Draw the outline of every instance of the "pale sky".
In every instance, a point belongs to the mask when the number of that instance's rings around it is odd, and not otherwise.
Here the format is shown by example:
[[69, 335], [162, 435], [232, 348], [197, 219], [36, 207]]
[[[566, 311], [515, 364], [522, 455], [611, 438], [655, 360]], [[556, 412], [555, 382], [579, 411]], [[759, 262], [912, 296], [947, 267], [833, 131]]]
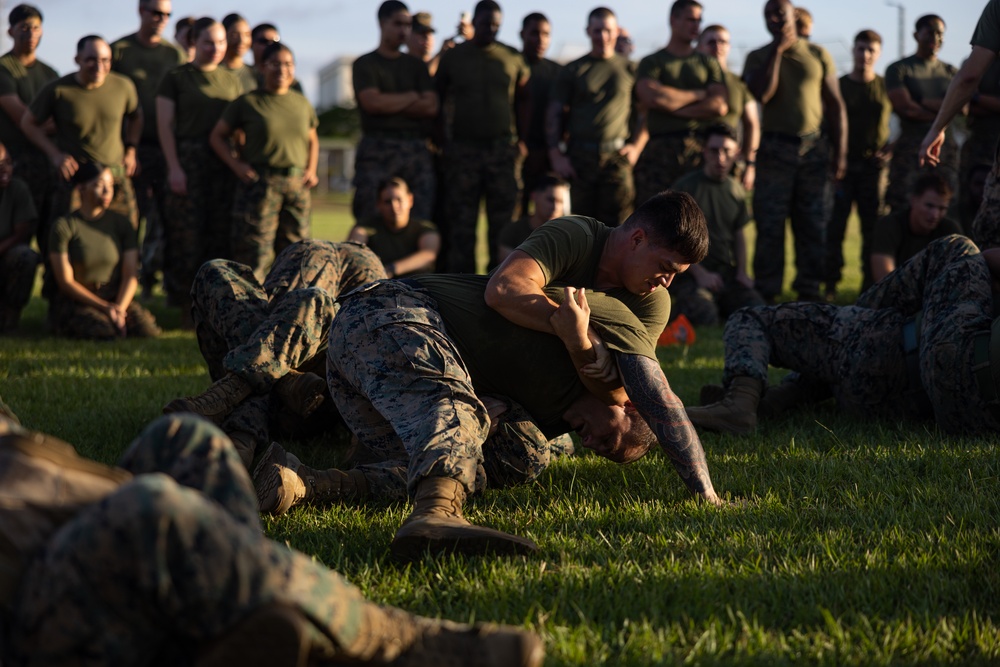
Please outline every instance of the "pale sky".
[[[317, 98], [319, 69], [339, 56], [357, 56], [375, 49], [378, 43], [376, 12], [381, 1], [365, 0], [174, 0], [172, 21], [166, 31], [172, 38], [174, 18], [211, 15], [219, 19], [237, 7], [252, 25], [267, 21], [278, 25], [283, 40], [295, 51], [298, 75], [311, 99]], [[44, 14], [44, 37], [38, 54], [62, 74], [72, 71], [75, 42], [85, 34], [98, 33], [111, 41], [136, 30], [138, 23], [137, 2], [128, 0], [33, 0]], [[802, 0], [815, 18], [813, 41], [828, 48], [842, 73], [851, 68], [850, 47], [854, 35], [861, 29], [872, 28], [883, 36], [883, 55], [876, 68], [880, 73], [899, 56], [898, 9], [887, 5], [885, 0]], [[520, 49], [520, 20], [531, 11], [543, 11], [553, 24], [553, 39], [549, 57], [557, 59], [577, 57], [590, 48], [583, 31], [587, 13], [599, 3], [587, 4], [574, 1], [500, 0], [505, 16], [499, 39]], [[912, 26], [919, 16], [933, 12], [943, 17], [948, 27], [940, 58], [958, 67], [968, 54], [970, 38], [985, 2], [981, 0], [892, 0], [905, 6], [904, 54], [909, 55], [915, 50]], [[704, 0], [704, 24], [721, 23], [732, 31], [733, 49], [729, 64], [732, 71], [741, 72], [745, 53], [770, 41], [762, 18], [763, 0]], [[617, 13], [620, 25], [630, 30], [637, 49], [632, 57], [639, 58], [664, 46], [668, 38], [667, 15], [671, 3], [646, 0], [611, 0], [605, 4]], [[461, 11], [471, 11], [475, 3], [450, 0], [422, 0], [408, 4], [411, 11], [431, 11], [439, 41], [453, 34]], [[6, 34], [8, 12], [17, 2], [0, 0], [0, 13], [4, 25], [2, 51], [9, 51], [10, 41]]]

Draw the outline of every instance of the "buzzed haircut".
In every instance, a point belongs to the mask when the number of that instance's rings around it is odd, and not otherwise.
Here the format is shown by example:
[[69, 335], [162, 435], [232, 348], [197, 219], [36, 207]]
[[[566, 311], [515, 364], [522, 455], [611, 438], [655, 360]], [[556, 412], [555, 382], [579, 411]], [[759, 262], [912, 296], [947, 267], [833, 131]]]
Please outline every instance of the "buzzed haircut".
[[929, 26], [934, 21], [940, 21], [942, 25], [946, 25], [944, 19], [935, 14], [927, 14], [918, 18], [915, 24], [915, 30], [918, 31], [925, 27]]
[[719, 24], [712, 24], [702, 30], [699, 39], [709, 32], [725, 31], [729, 32], [727, 28]]
[[569, 183], [565, 180], [553, 172], [549, 172], [542, 176], [537, 182], [532, 189], [531, 192], [541, 192], [553, 187], [569, 187]]
[[251, 34], [251, 38], [255, 39], [261, 34], [266, 31], [271, 30], [276, 32], [280, 32], [275, 25], [268, 23], [261, 23], [253, 28]]
[[9, 14], [9, 22], [11, 26], [15, 25], [25, 20], [32, 18], [37, 18], [41, 23], [43, 20], [42, 12], [35, 6], [27, 4], [19, 4], [12, 9]]
[[178, 20], [175, 24], [175, 37], [181, 33], [185, 28], [190, 30], [194, 26], [196, 19], [192, 17], [185, 17]]
[[83, 51], [90, 42], [99, 41], [97, 40], [106, 42], [102, 36], [94, 34], [90, 34], [83, 37], [77, 42], [77, 46], [76, 53], [79, 54]]
[[261, 62], [266, 62], [273, 56], [282, 51], [288, 52], [294, 59], [294, 55], [291, 49], [286, 44], [279, 42], [274, 42], [265, 47], [262, 53]]
[[240, 22], [247, 22], [245, 18], [241, 15], [237, 13], [231, 13], [226, 16], [222, 19], [222, 24], [227, 31], [234, 25]]
[[408, 6], [398, 0], [385, 0], [380, 6], [377, 13], [377, 19], [381, 22], [386, 20], [398, 12], [402, 11], [409, 12]]
[[379, 181], [376, 192], [379, 199], [385, 190], [391, 187], [399, 188], [409, 193], [410, 189], [406, 181], [401, 176], [390, 176]]
[[543, 22], [550, 23], [547, 17], [543, 14], [539, 12], [532, 12], [524, 17], [522, 21], [522, 30], [527, 29], [530, 24], [536, 22]]
[[691, 7], [704, 8], [697, 0], [675, 0], [671, 7], [669, 15], [672, 18], [676, 18], [687, 8]]
[[871, 44], [882, 44], [882, 39], [879, 33], [870, 29], [860, 31], [855, 37], [854, 42], [855, 44], [859, 42], [867, 42]]
[[597, 7], [589, 13], [587, 22], [588, 24], [595, 19], [601, 20], [615, 17], [614, 11], [606, 7]]
[[933, 191], [942, 196], [948, 198], [952, 197], [953, 191], [947, 180], [939, 174], [931, 172], [921, 176], [915, 181], [912, 192], [913, 196], [918, 197], [928, 191]]
[[484, 12], [497, 12], [502, 13], [500, 5], [493, 0], [481, 0], [474, 6], [473, 17], [478, 16]]
[[705, 142], [713, 136], [723, 136], [738, 142], [736, 131], [729, 124], [722, 122], [712, 124], [705, 132]]
[[699, 263], [708, 255], [709, 239], [706, 220], [702, 211], [692, 196], [684, 192], [668, 190], [655, 195], [639, 206], [633, 214], [623, 223], [623, 227], [637, 226], [643, 228], [651, 244], [660, 247], [669, 248], [680, 255], [688, 263]]
[[196, 20], [191, 27], [189, 41], [193, 44], [205, 30], [219, 23], [214, 18], [210, 17], [203, 17]]

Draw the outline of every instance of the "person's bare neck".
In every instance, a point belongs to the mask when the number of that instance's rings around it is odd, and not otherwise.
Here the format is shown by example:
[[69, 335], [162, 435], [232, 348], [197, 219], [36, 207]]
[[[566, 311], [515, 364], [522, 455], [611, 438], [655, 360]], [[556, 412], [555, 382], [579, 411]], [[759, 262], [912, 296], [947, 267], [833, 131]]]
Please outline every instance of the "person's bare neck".
[[32, 66], [37, 60], [36, 53], [34, 50], [26, 51], [19, 50], [16, 48], [12, 50], [12, 52], [16, 59], [24, 66]]
[[599, 260], [594, 282], [594, 290], [607, 290], [615, 287], [619, 287], [623, 284], [620, 275], [620, 262], [617, 258], [628, 242], [628, 232], [621, 227], [615, 227], [608, 238]]
[[672, 55], [679, 57], [685, 57], [690, 55], [695, 51], [690, 41], [676, 37], [672, 35], [665, 49]]
[[137, 41], [143, 46], [149, 48], [159, 45], [162, 40], [161, 35], [155, 32], [147, 34], [141, 30], [136, 33]]
[[227, 68], [233, 70], [241, 68], [244, 63], [241, 55], [234, 54], [232, 55], [227, 55], [223, 61], [223, 65]]
[[855, 81], [864, 83], [868, 83], [874, 80], [876, 75], [875, 74], [874, 68], [863, 67], [853, 69], [849, 74], [850, 78]]
[[93, 221], [98, 219], [102, 216], [106, 209], [100, 204], [93, 204], [89, 205], [81, 205], [79, 211], [81, 216], [88, 221]]
[[401, 48], [388, 44], [384, 41], [380, 41], [378, 48], [376, 50], [378, 54], [385, 58], [394, 59], [400, 57], [402, 54]]

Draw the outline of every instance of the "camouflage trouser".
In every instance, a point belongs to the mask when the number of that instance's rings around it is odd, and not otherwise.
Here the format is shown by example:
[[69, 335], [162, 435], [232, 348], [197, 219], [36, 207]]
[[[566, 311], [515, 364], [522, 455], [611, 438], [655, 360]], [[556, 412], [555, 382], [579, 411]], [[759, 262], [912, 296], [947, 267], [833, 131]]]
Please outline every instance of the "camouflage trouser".
[[294, 243], [309, 238], [309, 211], [311, 198], [307, 187], [303, 186], [301, 174], [285, 176], [267, 173], [266, 169], [260, 168], [258, 179], [252, 183], [237, 183], [235, 197], [233, 201], [233, 225], [230, 229], [233, 259], [253, 268], [254, 274], [262, 280], [275, 255]]
[[1000, 145], [998, 145], [994, 153], [994, 158], [990, 172], [987, 178], [982, 201], [972, 225], [972, 237], [977, 244], [984, 249], [1000, 246]]
[[671, 187], [674, 182], [687, 173], [701, 167], [702, 162], [703, 140], [694, 134], [686, 135], [674, 134], [651, 137], [635, 166], [634, 172], [635, 186], [635, 202], [636, 208], [653, 196]]
[[311, 240], [293, 244], [279, 254], [262, 287], [249, 267], [228, 260], [213, 260], [205, 263], [199, 271], [192, 290], [193, 316], [199, 346], [214, 381], [231, 371], [246, 379], [259, 395], [250, 397], [235, 408], [222, 425], [227, 433], [243, 432], [252, 435], [256, 444], [266, 444], [270, 437], [268, 425], [269, 403], [266, 392], [290, 370], [316, 365], [319, 376], [324, 374], [325, 358], [322, 354], [335, 311], [334, 299], [339, 293], [385, 277], [382, 263], [372, 251], [358, 244]]
[[101, 665], [192, 664], [200, 649], [219, 638], [254, 611], [274, 602], [298, 608], [310, 622], [312, 654], [323, 657], [348, 656], [369, 658], [373, 652], [365, 621], [377, 609], [346, 581], [311, 558], [265, 538], [261, 532], [252, 485], [228, 439], [206, 422], [192, 418], [164, 417], [150, 425], [126, 453], [123, 464], [139, 475], [102, 501], [87, 508], [60, 529], [28, 567], [20, 587], [7, 650], [11, 665]]
[[[100, 340], [114, 340], [122, 335], [104, 310], [75, 300], [61, 293], [51, 296], [50, 309], [50, 318], [56, 335], [74, 338]], [[132, 299], [126, 310], [126, 337], [135, 338], [144, 338], [160, 336], [161, 331], [151, 313]], [[111, 302], [117, 297], [118, 285], [110, 284], [95, 290], [97, 296]]]
[[729, 315], [740, 308], [765, 305], [764, 300], [756, 290], [746, 287], [734, 280], [725, 280], [723, 289], [718, 293], [699, 287], [694, 277], [688, 274], [680, 274], [675, 276], [668, 289], [671, 299], [671, 317], [682, 314], [695, 326], [714, 326], [727, 319]]
[[0, 328], [3, 324], [2, 313], [4, 309], [22, 310], [27, 304], [30, 298], [38, 265], [42, 262], [41, 258], [29, 245], [19, 244], [14, 246], [0, 256]]
[[610, 226], [618, 226], [631, 214], [635, 197], [635, 190], [633, 182], [633, 169], [627, 158], [617, 152], [603, 153], [592, 151], [576, 150], [571, 147], [567, 155], [573, 166], [576, 176], [571, 182], [572, 204], [573, 214], [593, 217]]
[[987, 174], [992, 166], [998, 143], [998, 134], [986, 132], [978, 132], [973, 130], [961, 147], [960, 156], [959, 181], [960, 185], [959, 194], [959, 204], [960, 221], [966, 234], [971, 237], [973, 221], [979, 208], [972, 200], [972, 176], [975, 169], [985, 169]]
[[365, 221], [379, 215], [376, 206], [378, 184], [387, 178], [397, 175], [406, 181], [414, 198], [411, 214], [414, 218], [429, 220], [433, 216], [436, 179], [432, 159], [425, 139], [394, 139], [363, 137], [356, 148], [354, 184], [355, 190], [352, 206], [353, 215], [357, 221]]
[[50, 231], [51, 209], [56, 177], [50, 159], [42, 152], [28, 149], [15, 159], [14, 175], [20, 178], [27, 184], [33, 200], [38, 217], [38, 226], [36, 230], [36, 239], [43, 258], [47, 255], [48, 233]]
[[230, 257], [230, 226], [235, 179], [230, 171], [204, 141], [181, 140], [177, 142], [178, 159], [187, 179], [187, 195], [176, 195], [164, 184], [164, 284], [170, 303], [185, 308], [189, 301], [188, 295], [199, 267], [207, 260]]
[[849, 163], [845, 178], [834, 186], [833, 211], [827, 230], [825, 272], [824, 282], [833, 289], [841, 280], [844, 263], [843, 244], [851, 211], [856, 203], [861, 233], [861, 262], [863, 277], [862, 290], [873, 284], [870, 262], [870, 250], [876, 222], [885, 211], [883, 202], [887, 180], [887, 168], [873, 159]]
[[754, 260], [755, 287], [766, 300], [782, 293], [785, 259], [785, 222], [790, 218], [794, 240], [796, 275], [792, 285], [802, 298], [819, 296], [823, 270], [825, 235], [830, 196], [829, 155], [826, 138], [806, 139], [801, 142], [779, 135], [768, 135], [763, 138], [757, 156], [757, 175], [753, 203], [757, 232]]
[[919, 338], [921, 382], [933, 406], [936, 422], [946, 431], [956, 433], [995, 433], [1000, 431], [1000, 421], [994, 407], [988, 406], [981, 397], [972, 370], [974, 363], [974, 335], [990, 329], [993, 317], [991, 274], [977, 247], [965, 237], [953, 235], [935, 241], [862, 295], [857, 303], [873, 308], [894, 308], [910, 314], [921, 311]]
[[[475, 485], [477, 492], [490, 488], [505, 488], [527, 483], [537, 478], [557, 456], [574, 454], [574, 444], [568, 434], [547, 441], [523, 407], [509, 399], [493, 396], [507, 405], [507, 410], [491, 423], [490, 433], [482, 446], [483, 462], [477, 468]], [[407, 499], [407, 472], [409, 461], [401, 441], [394, 452], [383, 451], [375, 456], [393, 456], [394, 458], [356, 466], [364, 475], [373, 498], [389, 501], [401, 501]], [[371, 453], [368, 443], [360, 443]]]
[[135, 190], [139, 218], [144, 221], [145, 227], [142, 243], [139, 281], [141, 285], [151, 287], [155, 282], [155, 272], [163, 267], [163, 223], [165, 196], [169, 189], [165, 159], [159, 145], [141, 144], [137, 149], [137, 157], [140, 167], [139, 173], [132, 179]]
[[959, 189], [958, 173], [959, 165], [958, 145], [949, 131], [940, 152], [940, 163], [935, 167], [928, 165], [921, 167], [919, 163], [919, 149], [924, 137], [924, 132], [904, 132], [895, 143], [889, 173], [889, 181], [885, 199], [886, 206], [894, 212], [908, 208], [914, 182], [923, 174], [934, 172], [939, 174], [947, 180], [953, 192], [957, 193]]
[[485, 196], [488, 227], [489, 267], [496, 266], [498, 236], [501, 229], [512, 222], [521, 189], [521, 161], [517, 146], [498, 143], [492, 147], [482, 147], [455, 142], [446, 149], [444, 157], [444, 174], [447, 187], [445, 202], [445, 212], [448, 223], [447, 258], [446, 263], [448, 272], [476, 273], [476, 233], [478, 224], [480, 202]]

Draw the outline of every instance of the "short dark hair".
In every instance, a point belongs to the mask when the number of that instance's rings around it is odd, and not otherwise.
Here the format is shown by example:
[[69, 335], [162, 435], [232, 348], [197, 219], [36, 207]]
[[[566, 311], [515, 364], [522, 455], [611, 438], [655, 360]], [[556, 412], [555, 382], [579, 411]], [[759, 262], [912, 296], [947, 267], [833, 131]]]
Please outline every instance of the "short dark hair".
[[251, 32], [251, 36], [254, 40], [262, 33], [268, 30], [272, 30], [276, 32], [280, 32], [276, 26], [272, 24], [268, 23], [261, 23], [254, 27]]
[[102, 36], [94, 34], [90, 34], [83, 37], [77, 42], [77, 46], [76, 53], [80, 54], [89, 43], [96, 41], [106, 41]]
[[378, 21], [381, 22], [386, 20], [396, 13], [402, 11], [410, 12], [409, 11], [408, 7], [402, 2], [398, 0], [385, 0], [379, 7], [377, 14]]
[[738, 142], [738, 138], [736, 132], [732, 126], [724, 122], [718, 122], [708, 127], [704, 133], [704, 138], [706, 142], [713, 136], [720, 135]]
[[950, 198], [953, 194], [953, 190], [947, 179], [935, 172], [930, 172], [922, 175], [915, 181], [912, 190], [912, 195], [917, 198], [928, 191], [933, 191], [944, 197]]
[[493, 0], [481, 0], [474, 6], [473, 17], [479, 16], [482, 12], [498, 12], [502, 13], [502, 10], [499, 4]]
[[193, 43], [198, 39], [201, 33], [215, 25], [220, 23], [212, 17], [202, 17], [194, 22], [191, 28], [189, 41]]
[[866, 29], [859, 32], [854, 38], [854, 43], [862, 42], [863, 41], [872, 44], [882, 44], [882, 36], [877, 32], [870, 29]]
[[281, 42], [274, 42], [270, 44], [262, 51], [261, 62], [266, 62], [273, 56], [280, 52], [285, 51], [292, 55], [294, 61], [294, 54], [290, 48], [285, 44]]
[[702, 4], [696, 0], [675, 0], [671, 7], [669, 14], [670, 18], [675, 18], [680, 15], [681, 12], [689, 7], [703, 8]]
[[241, 15], [237, 13], [231, 13], [223, 17], [222, 24], [227, 31], [234, 25], [240, 22], [247, 22], [245, 18]]
[[641, 416], [638, 412], [628, 412], [627, 416], [631, 425], [630, 429], [622, 437], [622, 443], [625, 447], [622, 459], [616, 462], [624, 464], [632, 463], [644, 457], [654, 445], [658, 444], [658, 440], [646, 421]]
[[527, 29], [529, 25], [534, 22], [543, 22], [550, 23], [549, 19], [543, 14], [539, 12], [532, 12], [525, 16], [522, 21], [522, 30]]
[[41, 11], [35, 6], [27, 4], [19, 4], [12, 9], [9, 14], [9, 24], [12, 26], [30, 18], [36, 18], [42, 23], [43, 17]]
[[534, 185], [531, 190], [531, 192], [540, 192], [552, 187], [569, 187], [569, 183], [554, 172], [548, 172], [541, 177]]
[[711, 24], [703, 29], [700, 34], [699, 39], [709, 32], [722, 30], [728, 32], [729, 32], [727, 28], [720, 24]]
[[640, 205], [630, 217], [623, 223], [623, 227], [638, 226], [644, 229], [651, 244], [660, 247], [668, 247], [679, 254], [689, 263], [698, 263], [707, 256], [709, 244], [707, 225], [704, 214], [692, 196], [684, 192], [668, 190], [655, 195]]
[[941, 22], [943, 26], [946, 24], [943, 18], [935, 14], [927, 14], [918, 18], [915, 24], [915, 30], [918, 31], [924, 27], [929, 26], [931, 22], [936, 20]]
[[407, 182], [401, 176], [395, 175], [383, 179], [379, 181], [376, 189], [377, 197], [381, 197], [382, 193], [387, 189], [391, 187], [396, 187], [401, 188], [408, 192], [411, 191]]
[[614, 12], [609, 8], [601, 6], [594, 9], [589, 13], [587, 21], [588, 26], [592, 20], [596, 19], [600, 20], [615, 16]]

